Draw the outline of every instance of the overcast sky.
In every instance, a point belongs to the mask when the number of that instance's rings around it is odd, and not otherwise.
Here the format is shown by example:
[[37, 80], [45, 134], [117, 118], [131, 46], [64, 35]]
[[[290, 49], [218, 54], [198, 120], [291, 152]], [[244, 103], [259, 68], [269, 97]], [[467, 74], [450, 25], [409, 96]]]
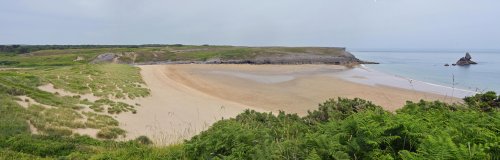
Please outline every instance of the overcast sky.
[[382, 48], [467, 49], [500, 49], [500, 1], [494, 0], [292, 0], [132, 0], [0, 0], [0, 44], [145, 44], [152, 43], [171, 44], [175, 43], [190, 44], [214, 44], [264, 46], [344, 46], [350, 48]]

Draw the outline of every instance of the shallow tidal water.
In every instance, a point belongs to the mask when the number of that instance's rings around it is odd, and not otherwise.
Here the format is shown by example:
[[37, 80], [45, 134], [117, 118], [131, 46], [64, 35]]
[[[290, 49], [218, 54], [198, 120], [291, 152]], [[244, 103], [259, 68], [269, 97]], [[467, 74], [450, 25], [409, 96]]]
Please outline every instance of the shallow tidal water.
[[[486, 53], [470, 52], [473, 61], [477, 62], [477, 65], [463, 66], [452, 66], [457, 60], [465, 55], [465, 53], [459, 52], [352, 52], [358, 59], [369, 61], [379, 62], [381, 64], [364, 65], [367, 67], [387, 74], [416, 80], [451, 87], [473, 91], [483, 92], [486, 91], [493, 91], [500, 92], [500, 53]], [[447, 68], [444, 64], [451, 64]]]

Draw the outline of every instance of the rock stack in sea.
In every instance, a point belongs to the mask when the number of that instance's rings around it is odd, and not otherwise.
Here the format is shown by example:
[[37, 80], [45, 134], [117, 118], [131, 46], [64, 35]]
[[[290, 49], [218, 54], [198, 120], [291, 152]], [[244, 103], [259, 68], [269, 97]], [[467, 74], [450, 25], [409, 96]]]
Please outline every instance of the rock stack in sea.
[[470, 59], [472, 59], [472, 58], [468, 52], [467, 52], [465, 56], [465, 57], [460, 58], [456, 63], [456, 65], [462, 66], [467, 65], [474, 64], [478, 64]]

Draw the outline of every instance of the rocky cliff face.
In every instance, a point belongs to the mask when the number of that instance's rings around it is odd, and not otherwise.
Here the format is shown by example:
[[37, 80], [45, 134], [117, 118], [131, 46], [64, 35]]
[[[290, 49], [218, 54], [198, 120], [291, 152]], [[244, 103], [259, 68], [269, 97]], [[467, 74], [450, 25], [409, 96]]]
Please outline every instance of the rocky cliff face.
[[457, 62], [456, 65], [465, 66], [463, 65], [478, 64], [470, 59], [472, 59], [471, 55], [467, 52], [465, 56], [465, 57], [460, 58]]
[[321, 55], [309, 54], [294, 54], [274, 56], [262, 56], [249, 59], [212, 59], [202, 63], [215, 64], [327, 64], [346, 65], [355, 64], [374, 63], [372, 62], [365, 62], [358, 59], [349, 52], [345, 52], [342, 56]]

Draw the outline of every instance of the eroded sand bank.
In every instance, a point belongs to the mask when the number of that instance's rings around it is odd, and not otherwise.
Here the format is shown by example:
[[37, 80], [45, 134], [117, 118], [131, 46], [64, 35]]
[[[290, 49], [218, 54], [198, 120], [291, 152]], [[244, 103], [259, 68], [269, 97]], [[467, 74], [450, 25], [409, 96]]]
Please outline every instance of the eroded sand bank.
[[324, 65], [222, 65], [188, 64], [184, 65], [149, 65], [139, 66], [144, 80], [151, 90], [151, 96], [132, 101], [140, 104], [137, 114], [124, 113], [117, 116], [121, 127], [129, 132], [127, 137], [132, 138], [142, 135], [147, 135], [159, 144], [175, 143], [182, 139], [190, 137], [206, 129], [213, 123], [223, 117], [233, 117], [248, 108], [260, 111], [269, 111], [276, 112], [280, 110], [301, 115], [306, 115], [307, 111], [316, 109], [319, 104], [330, 98], [342, 97], [353, 98], [358, 97], [372, 101], [388, 110], [393, 111], [403, 106], [407, 100], [417, 101], [421, 99], [432, 100], [444, 100], [448, 97], [439, 95], [378, 85], [369, 85], [351, 82], [331, 75], [337, 72], [342, 72], [346, 70], [344, 66]]

